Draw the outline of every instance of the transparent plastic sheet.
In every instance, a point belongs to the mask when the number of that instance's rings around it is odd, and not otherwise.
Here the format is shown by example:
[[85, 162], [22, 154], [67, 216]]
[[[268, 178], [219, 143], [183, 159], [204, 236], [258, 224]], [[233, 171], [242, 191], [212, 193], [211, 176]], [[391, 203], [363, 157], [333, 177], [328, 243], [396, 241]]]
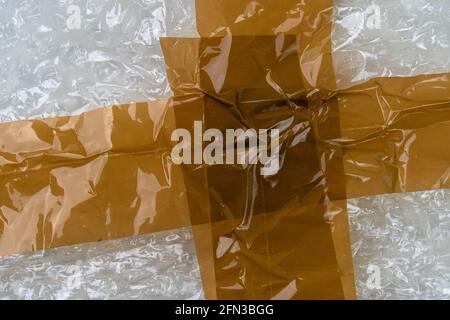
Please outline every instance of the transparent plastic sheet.
[[401, 76], [409, 77], [423, 74], [442, 73], [450, 72], [450, 3], [445, 0], [403, 0], [399, 1], [383, 0], [335, 0], [335, 18], [333, 32], [333, 59], [339, 88], [346, 88], [373, 78]]
[[28, 254], [18, 254], [5, 257], [0, 260], [0, 299], [164, 299], [203, 299], [203, 292], [191, 229], [185, 228], [129, 238], [77, 245]]
[[[421, 192], [374, 196], [348, 200], [349, 215], [356, 283], [359, 299], [450, 299], [450, 256], [448, 251], [450, 239], [449, 229], [450, 217], [449, 205], [450, 201], [450, 189], [441, 189]], [[376, 272], [379, 280], [370, 278], [371, 272]]]
[[164, 62], [159, 43], [159, 37], [170, 35], [195, 35], [195, 5], [193, 0], [156, 0], [152, 1], [140, 0], [63, 0], [59, 1], [41, 0], [13, 1], [1, 0], [0, 8], [0, 121], [4, 122], [34, 118], [51, 117], [78, 114], [101, 106], [153, 100], [171, 95], [167, 81]]

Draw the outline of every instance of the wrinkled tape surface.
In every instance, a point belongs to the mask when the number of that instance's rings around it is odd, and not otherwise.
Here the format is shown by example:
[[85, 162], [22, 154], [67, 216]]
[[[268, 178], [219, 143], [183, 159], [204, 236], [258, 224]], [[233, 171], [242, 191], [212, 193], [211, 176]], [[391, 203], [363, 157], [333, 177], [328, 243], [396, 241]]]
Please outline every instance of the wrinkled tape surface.
[[170, 229], [190, 225], [189, 213], [181, 168], [171, 164], [170, 157], [171, 144], [170, 133], [175, 124], [174, 114], [167, 101], [118, 106], [89, 112], [79, 116], [14, 122], [0, 125], [2, 141], [0, 171], [1, 232], [0, 251], [2, 255], [86, 242], [105, 240]]

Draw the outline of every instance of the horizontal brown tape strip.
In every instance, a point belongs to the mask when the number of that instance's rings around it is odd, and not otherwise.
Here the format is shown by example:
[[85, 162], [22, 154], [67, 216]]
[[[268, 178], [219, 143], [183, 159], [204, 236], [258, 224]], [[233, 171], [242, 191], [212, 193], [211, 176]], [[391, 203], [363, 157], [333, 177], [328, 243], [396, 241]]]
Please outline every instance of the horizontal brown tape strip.
[[40, 120], [19, 121], [0, 125], [1, 146], [0, 151], [0, 255], [37, 250], [86, 242], [98, 241], [177, 228], [190, 225], [189, 211], [181, 167], [171, 165], [170, 156], [171, 147], [170, 134], [175, 126], [174, 112], [167, 101], [161, 101], [103, 108], [77, 116]]
[[406, 78], [387, 78], [377, 79], [339, 93], [337, 97], [341, 130], [339, 137], [329, 141], [337, 148], [342, 146], [347, 188], [349, 198], [379, 194], [420, 191], [450, 187], [449, 165], [450, 161], [450, 150], [445, 147], [445, 137], [450, 134], [450, 79], [447, 73]]

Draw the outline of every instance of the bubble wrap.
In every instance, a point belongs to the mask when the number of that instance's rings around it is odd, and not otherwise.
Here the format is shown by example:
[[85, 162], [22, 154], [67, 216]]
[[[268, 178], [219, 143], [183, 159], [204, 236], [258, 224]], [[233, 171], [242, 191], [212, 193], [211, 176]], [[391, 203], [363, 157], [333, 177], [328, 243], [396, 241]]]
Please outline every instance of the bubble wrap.
[[379, 77], [404, 76], [411, 76], [423, 74], [442, 73], [450, 71], [450, 1], [444, 0], [335, 0], [335, 18], [332, 38], [334, 65], [339, 88], [346, 88], [369, 79]]
[[166, 78], [165, 67], [158, 37], [175, 35], [184, 36], [195, 34], [195, 13], [194, 0], [22, 0], [18, 1], [0, 0], [0, 122], [4, 122], [23, 119], [77, 114], [101, 106], [150, 100], [170, 95], [170, 90]]
[[48, 250], [48, 251], [22, 255], [14, 255], [0, 258], [0, 299], [203, 299], [203, 292], [199, 269], [195, 253], [195, 246], [190, 228], [118, 240], [93, 243]]
[[450, 227], [450, 190], [437, 190], [432, 191], [375, 196], [349, 200], [348, 205], [356, 284], [359, 299], [450, 299]]

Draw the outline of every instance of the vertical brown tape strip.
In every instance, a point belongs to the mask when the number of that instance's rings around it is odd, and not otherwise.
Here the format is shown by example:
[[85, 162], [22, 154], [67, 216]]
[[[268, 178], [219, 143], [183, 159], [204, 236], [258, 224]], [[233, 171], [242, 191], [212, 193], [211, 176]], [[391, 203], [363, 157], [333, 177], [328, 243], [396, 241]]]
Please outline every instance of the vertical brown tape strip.
[[[184, 180], [187, 186], [186, 193], [190, 210], [192, 229], [197, 248], [196, 252], [199, 263], [205, 296], [211, 299], [217, 299], [215, 287], [216, 280], [214, 269], [214, 250], [212, 244], [212, 234], [210, 210], [210, 203], [206, 170], [200, 165], [191, 165], [183, 164]], [[176, 127], [186, 129], [194, 138], [194, 121], [199, 121], [204, 122], [204, 94], [193, 94], [183, 96], [175, 97], [173, 105], [176, 118]]]
[[[305, 88], [321, 88], [333, 90], [337, 87], [332, 66], [331, 39], [333, 4], [332, 0], [301, 1], [295, 0], [261, 0], [255, 1], [243, 0], [196, 0], [197, 30], [202, 37], [222, 37], [226, 35], [235, 36], [254, 37], [273, 36], [280, 40], [287, 36], [293, 36], [297, 38], [297, 51], [302, 71], [301, 79]], [[283, 76], [289, 76], [285, 72]]]
[[[324, 103], [335, 83], [332, 69], [330, 40], [332, 5], [330, 1], [302, 4], [296, 1], [263, 1], [220, 1], [197, 0], [197, 22], [199, 31], [204, 37], [197, 39], [162, 38], [162, 45], [168, 69], [169, 80], [174, 91], [181, 101], [192, 95], [201, 95], [204, 114], [199, 116], [205, 129], [215, 128], [224, 133], [226, 129], [249, 129], [278, 128], [281, 132], [281, 169], [275, 176], [262, 177], [259, 165], [185, 166], [186, 175], [202, 173], [208, 198], [209, 217], [203, 217], [200, 222], [209, 220], [211, 228], [203, 235], [196, 236], [198, 254], [206, 259], [199, 259], [209, 297], [223, 299], [354, 299], [355, 294], [346, 209], [345, 183], [342, 164], [342, 153], [333, 151], [327, 143], [340, 135], [338, 104]], [[316, 92], [312, 87], [320, 87], [323, 91]], [[210, 236], [211, 246], [204, 246]], [[191, 207], [191, 214], [198, 215]]]

